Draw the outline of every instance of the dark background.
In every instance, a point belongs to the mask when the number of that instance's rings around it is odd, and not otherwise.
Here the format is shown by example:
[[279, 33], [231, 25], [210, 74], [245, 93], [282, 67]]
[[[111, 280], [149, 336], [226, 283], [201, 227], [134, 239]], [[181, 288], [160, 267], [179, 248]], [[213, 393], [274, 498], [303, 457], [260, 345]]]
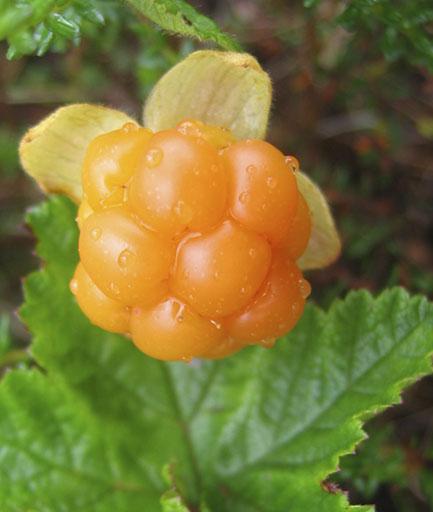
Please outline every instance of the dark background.
[[[297, 156], [303, 169], [321, 184], [332, 206], [343, 241], [343, 254], [337, 263], [326, 269], [308, 274], [313, 286], [312, 299], [326, 308], [334, 298], [343, 296], [351, 289], [366, 288], [376, 293], [388, 286], [401, 285], [413, 293], [433, 295], [433, 5], [422, 0], [399, 2], [378, 1], [381, 9], [343, 14], [345, 2], [330, 0], [304, 2], [319, 5], [308, 10], [301, 1], [203, 0], [192, 3], [216, 20], [227, 32], [235, 35], [246, 50], [255, 55], [274, 80], [274, 102], [268, 139], [285, 152]], [[11, 61], [6, 59], [7, 44], [0, 45], [0, 345], [9, 342], [17, 353], [28, 344], [28, 334], [14, 312], [22, 301], [21, 278], [39, 264], [32, 254], [35, 241], [22, 220], [27, 207], [41, 200], [43, 196], [18, 167], [17, 143], [24, 130], [60, 105], [71, 102], [96, 102], [118, 107], [139, 118], [143, 101], [157, 78], [185, 54], [201, 45], [169, 36], [150, 24], [138, 19], [115, 2], [106, 2], [110, 7], [103, 27], [87, 29], [80, 44], [60, 46], [42, 58], [31, 56]], [[341, 472], [330, 480], [350, 492], [352, 503], [376, 503], [378, 512], [433, 511], [433, 378], [427, 377], [405, 394], [403, 404], [393, 408], [368, 425], [370, 439], [362, 445], [358, 456], [344, 458]], [[404, 20], [411, 20], [430, 42], [430, 50], [416, 33]], [[15, 359], [0, 357], [0, 372]]]

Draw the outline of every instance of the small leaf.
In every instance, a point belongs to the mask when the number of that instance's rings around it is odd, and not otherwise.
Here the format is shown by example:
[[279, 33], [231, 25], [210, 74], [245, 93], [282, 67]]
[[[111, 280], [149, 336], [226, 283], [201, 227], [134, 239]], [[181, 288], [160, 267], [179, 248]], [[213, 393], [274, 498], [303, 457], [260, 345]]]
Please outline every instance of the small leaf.
[[240, 49], [239, 44], [228, 35], [221, 31], [213, 20], [201, 14], [187, 2], [183, 0], [155, 0], [151, 1], [145, 0], [127, 0], [135, 9], [161, 27], [169, 32], [196, 38], [201, 41], [212, 41], [219, 45], [222, 49], [235, 51]]
[[341, 242], [330, 209], [326, 200], [320, 189], [311, 179], [301, 172], [297, 172], [296, 175], [299, 190], [303, 195], [309, 207], [312, 218], [312, 231], [306, 251], [298, 261], [299, 266], [304, 270], [316, 269], [326, 267], [335, 261], [339, 256], [341, 249]]
[[272, 91], [270, 79], [253, 57], [245, 53], [239, 53], [208, 51], [199, 51], [190, 55], [184, 60], [167, 72], [156, 85], [147, 101], [144, 111], [144, 125], [155, 131], [172, 128], [185, 118], [197, 119], [207, 124], [229, 128], [237, 138], [264, 138], [267, 127]]
[[81, 179], [81, 167], [88, 144], [95, 137], [105, 132], [113, 130], [132, 120], [129, 116], [120, 111], [96, 105], [82, 104], [74, 104], [57, 110], [26, 133], [21, 141], [19, 150], [22, 165], [27, 173], [34, 178], [42, 189], [46, 192], [59, 192], [65, 194], [76, 202], [80, 200], [82, 194]]

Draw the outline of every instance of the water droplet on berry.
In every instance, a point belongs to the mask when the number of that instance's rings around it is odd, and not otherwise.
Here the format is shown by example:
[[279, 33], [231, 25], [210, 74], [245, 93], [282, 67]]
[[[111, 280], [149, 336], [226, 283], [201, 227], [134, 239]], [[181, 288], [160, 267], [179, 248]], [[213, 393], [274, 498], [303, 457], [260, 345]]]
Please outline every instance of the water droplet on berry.
[[125, 249], [119, 254], [118, 259], [118, 264], [121, 268], [125, 268], [130, 264], [132, 259], [134, 255], [129, 250]]
[[266, 340], [262, 340], [259, 342], [262, 347], [268, 349], [272, 348], [275, 344], [275, 339], [264, 339]]
[[134, 124], [136, 123], [129, 122], [125, 124], [124, 124], [122, 128], [122, 131], [126, 133], [136, 132], [138, 129], [138, 125]]
[[193, 216], [193, 212], [191, 208], [187, 205], [186, 205], [184, 201], [180, 200], [176, 203], [176, 204], [174, 208], [175, 213], [183, 223], [187, 223], [191, 220]]
[[161, 149], [157, 148], [151, 148], [146, 154], [145, 159], [148, 167], [155, 167], [161, 162], [163, 157], [163, 153]]
[[92, 239], [95, 241], [96, 241], [100, 238], [102, 234], [102, 230], [100, 228], [96, 227], [92, 229], [90, 234]]
[[297, 158], [293, 156], [287, 156], [285, 159], [285, 163], [291, 168], [293, 172], [295, 172], [299, 171], [300, 166], [299, 162]]
[[109, 286], [109, 287], [113, 294], [118, 295], [120, 294], [120, 290], [117, 284], [113, 282], [111, 282]]
[[248, 165], [246, 171], [247, 169], [247, 174], [250, 176], [252, 176], [256, 171], [257, 170], [255, 166], [253, 165]]
[[250, 248], [252, 249], [249, 249], [249, 256], [253, 258], [256, 256], [257, 252], [254, 248]]
[[249, 195], [247, 192], [242, 192], [239, 197], [239, 201], [243, 204], [246, 204], [248, 201], [250, 196]]
[[302, 278], [298, 281], [300, 293], [303, 299], [306, 299], [311, 293], [311, 287], [310, 283], [306, 280]]
[[70, 284], [70, 288], [71, 292], [75, 295], [78, 291], [78, 282], [75, 278], [71, 280]]
[[210, 320], [213, 325], [219, 330], [221, 330], [222, 326], [222, 324], [221, 323], [214, 320]]
[[181, 356], [181, 361], [188, 364], [189, 363], [191, 363], [192, 359], [192, 357], [188, 356], [183, 356], [182, 358]]
[[277, 183], [276, 182], [275, 178], [271, 176], [269, 176], [266, 181], [267, 182], [267, 186], [271, 189], [273, 189], [275, 188]]

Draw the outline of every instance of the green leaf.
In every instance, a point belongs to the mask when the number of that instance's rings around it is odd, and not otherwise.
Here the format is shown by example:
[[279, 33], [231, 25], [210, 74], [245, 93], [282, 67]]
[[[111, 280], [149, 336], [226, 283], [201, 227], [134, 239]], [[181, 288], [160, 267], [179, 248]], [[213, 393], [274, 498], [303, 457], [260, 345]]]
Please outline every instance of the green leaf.
[[219, 29], [216, 23], [207, 17], [201, 14], [187, 2], [183, 0], [128, 0], [126, 1], [139, 12], [167, 31], [177, 34], [185, 36], [193, 37], [201, 41], [211, 41], [215, 43], [223, 49], [231, 51], [240, 51], [240, 45], [233, 39]]
[[[167, 488], [160, 470], [173, 462], [181, 482], [186, 507], [195, 508], [204, 500], [213, 511], [258, 512], [349, 511], [345, 494], [328, 490], [322, 482], [337, 469], [339, 456], [351, 452], [364, 435], [361, 426], [362, 419], [399, 400], [401, 388], [431, 370], [429, 357], [433, 349], [433, 307], [424, 299], [410, 296], [401, 289], [389, 290], [376, 299], [362, 291], [350, 294], [344, 301], [336, 301], [327, 313], [311, 305], [296, 329], [273, 349], [249, 348], [233, 357], [217, 362], [161, 363], [138, 352], [129, 341], [91, 326], [79, 311], [67, 287], [76, 261], [75, 207], [65, 198], [54, 197], [32, 211], [28, 218], [39, 240], [38, 252], [45, 261], [43, 269], [29, 277], [25, 287], [26, 303], [21, 313], [35, 337], [31, 351], [45, 371], [12, 371], [0, 385], [0, 501], [4, 512], [14, 512], [28, 508], [40, 511], [91, 512], [151, 512], [160, 510], [160, 497]], [[369, 506], [349, 509], [358, 512], [373, 511]]]
[[57, 51], [61, 48], [68, 48], [68, 41], [78, 45], [82, 36], [90, 36], [96, 27], [99, 33], [107, 18], [116, 10], [119, 16], [120, 9], [113, 0], [65, 0], [61, 1], [51, 0], [0, 0], [0, 40], [5, 39], [9, 45], [7, 55], [9, 59], [17, 58], [27, 55], [34, 54], [41, 56], [51, 49]]
[[10, 350], [12, 344], [12, 340], [10, 332], [10, 319], [9, 315], [5, 313], [1, 313], [0, 316], [0, 358]]
[[163, 512], [188, 512], [189, 510], [184, 503], [183, 500], [179, 494], [174, 488], [164, 493], [161, 499], [161, 504]]

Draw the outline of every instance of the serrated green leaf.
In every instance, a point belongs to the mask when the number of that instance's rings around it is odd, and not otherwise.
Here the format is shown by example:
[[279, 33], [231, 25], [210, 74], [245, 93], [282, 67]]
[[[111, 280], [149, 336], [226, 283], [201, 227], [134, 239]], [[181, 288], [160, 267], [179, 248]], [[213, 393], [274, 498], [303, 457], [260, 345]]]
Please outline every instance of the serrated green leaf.
[[[351, 451], [362, 438], [361, 419], [398, 400], [402, 387], [430, 370], [429, 356], [433, 349], [433, 307], [421, 297], [410, 298], [401, 288], [385, 292], [375, 300], [366, 292], [357, 292], [334, 304], [327, 313], [310, 305], [297, 328], [271, 351], [253, 347], [225, 360], [192, 364], [162, 363], [143, 356], [126, 340], [92, 327], [79, 311], [67, 287], [76, 259], [75, 207], [65, 198], [53, 197], [28, 217], [39, 240], [38, 252], [47, 263], [41, 271], [31, 275], [26, 284], [26, 303], [21, 313], [35, 337], [32, 352], [46, 372], [12, 372], [0, 387], [0, 465], [4, 473], [0, 481], [0, 500], [6, 512], [35, 507], [38, 511], [151, 512], [159, 510], [160, 498], [166, 486], [160, 472], [163, 466], [173, 461], [186, 490], [186, 506], [197, 506], [204, 498], [214, 512], [299, 512], [312, 511], [341, 512], [350, 510], [345, 494], [326, 491], [321, 482], [336, 470], [339, 456]], [[350, 508], [358, 512], [372, 511], [371, 506]]]
[[215, 43], [223, 49], [231, 51], [240, 51], [240, 45], [232, 38], [220, 30], [215, 22], [209, 18], [201, 14], [187, 2], [183, 0], [127, 0], [127, 2], [142, 14], [164, 29], [172, 33], [193, 37], [201, 41], [211, 41]]

